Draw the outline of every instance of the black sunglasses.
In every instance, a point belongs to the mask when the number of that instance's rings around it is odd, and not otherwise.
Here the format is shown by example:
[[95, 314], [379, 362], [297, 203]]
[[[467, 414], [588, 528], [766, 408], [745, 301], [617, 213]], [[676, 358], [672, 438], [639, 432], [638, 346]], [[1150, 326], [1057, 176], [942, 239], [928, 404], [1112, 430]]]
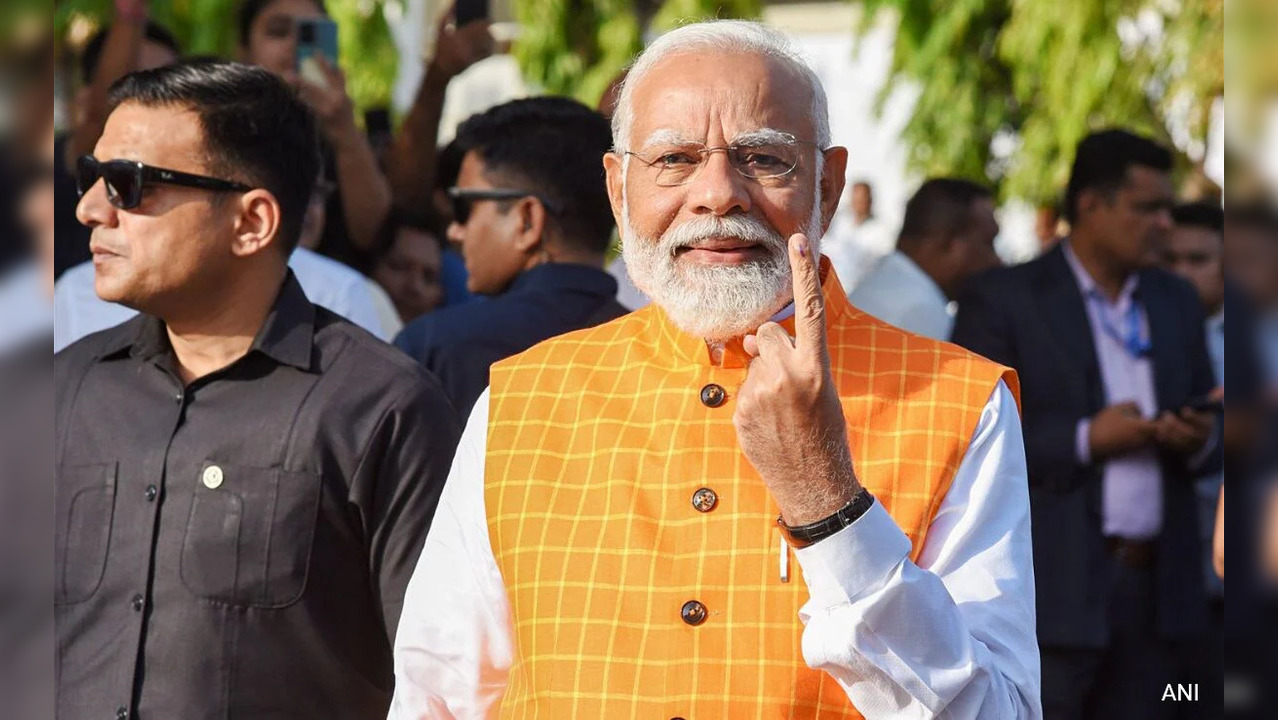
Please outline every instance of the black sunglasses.
[[139, 162], [119, 159], [102, 162], [88, 154], [77, 159], [76, 176], [78, 194], [83, 197], [100, 179], [104, 181], [109, 202], [118, 209], [129, 210], [141, 205], [143, 187], [153, 184], [164, 184], [196, 188], [220, 192], [243, 192], [251, 190], [250, 186], [235, 182], [150, 166]]
[[513, 189], [496, 188], [492, 189], [475, 189], [452, 187], [447, 190], [451, 201], [453, 220], [461, 225], [465, 225], [469, 220], [474, 204], [479, 201], [505, 201], [521, 199], [527, 197], [536, 198], [551, 214], [558, 214], [560, 210], [558, 204], [535, 192]]

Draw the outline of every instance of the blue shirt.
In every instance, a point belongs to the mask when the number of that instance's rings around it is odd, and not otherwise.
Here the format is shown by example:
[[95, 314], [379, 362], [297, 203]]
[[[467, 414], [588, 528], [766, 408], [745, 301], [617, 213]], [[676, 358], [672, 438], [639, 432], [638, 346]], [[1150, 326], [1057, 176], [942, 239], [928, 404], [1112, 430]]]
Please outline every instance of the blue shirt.
[[395, 337], [394, 344], [437, 376], [461, 417], [468, 417], [471, 408], [488, 384], [490, 367], [493, 363], [519, 353], [546, 339], [613, 319], [625, 313], [625, 308], [616, 303], [617, 282], [604, 270], [583, 265], [550, 263], [538, 266], [519, 275], [505, 292], [484, 302], [446, 307], [413, 320]]
[[442, 307], [449, 307], [483, 299], [483, 296], [471, 294], [467, 288], [468, 276], [463, 257], [452, 247], [446, 245], [441, 254], [441, 281], [443, 289], [443, 298]]

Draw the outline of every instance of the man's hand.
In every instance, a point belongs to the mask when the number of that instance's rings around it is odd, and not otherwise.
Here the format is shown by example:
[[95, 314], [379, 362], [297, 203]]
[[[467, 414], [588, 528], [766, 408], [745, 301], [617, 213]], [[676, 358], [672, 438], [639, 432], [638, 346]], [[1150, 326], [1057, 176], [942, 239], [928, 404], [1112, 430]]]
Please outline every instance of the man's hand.
[[1161, 448], [1178, 455], [1189, 456], [1201, 450], [1209, 440], [1214, 422], [1214, 416], [1209, 413], [1199, 412], [1183, 407], [1177, 414], [1165, 410], [1156, 421], [1156, 441]]
[[447, 78], [455, 77], [475, 63], [488, 57], [493, 53], [494, 42], [489, 32], [491, 24], [490, 20], [475, 20], [459, 28], [455, 24], [455, 4], [443, 16], [437, 25], [435, 49], [430, 64], [436, 68]]
[[1126, 402], [1104, 408], [1093, 417], [1089, 431], [1089, 440], [1092, 458], [1096, 460], [1101, 460], [1135, 451], [1144, 448], [1154, 441], [1157, 426], [1156, 421], [1143, 418], [1139, 407], [1133, 402]]
[[329, 142], [338, 146], [354, 131], [355, 135], [359, 135], [354, 118], [353, 104], [346, 90], [344, 73], [338, 68], [333, 66], [322, 54], [317, 53], [314, 57], [327, 83], [327, 88], [297, 77], [295, 81], [299, 89], [299, 96], [314, 112], [321, 130]]
[[1213, 567], [1218, 577], [1224, 579], [1224, 563], [1225, 557], [1224, 552], [1225, 534], [1224, 521], [1224, 485], [1222, 484], [1219, 493], [1213, 535]]
[[806, 236], [797, 233], [789, 238], [789, 258], [793, 273], [796, 336], [792, 339], [779, 324], [768, 322], [743, 340], [746, 352], [753, 357], [745, 381], [740, 388], [733, 420], [741, 449], [767, 485], [787, 525], [800, 526], [826, 518], [845, 506], [861, 488], [854, 474], [843, 412], [831, 371], [826, 334], [824, 303], [816, 259]]
[[149, 13], [147, 0], [114, 0], [114, 5], [115, 17], [117, 21], [134, 24], [145, 24], [148, 18]]

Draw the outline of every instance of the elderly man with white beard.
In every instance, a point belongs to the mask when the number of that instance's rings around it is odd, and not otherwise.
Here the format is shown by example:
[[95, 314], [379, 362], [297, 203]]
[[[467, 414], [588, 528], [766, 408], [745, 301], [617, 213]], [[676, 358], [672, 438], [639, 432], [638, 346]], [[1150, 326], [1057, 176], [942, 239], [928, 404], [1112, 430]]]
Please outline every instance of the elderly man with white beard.
[[756, 23], [720, 21], [682, 27], [655, 40], [636, 61], [620, 94], [605, 172], [630, 274], [654, 304], [603, 326], [555, 338], [492, 367], [490, 386], [473, 410], [407, 595], [396, 639], [394, 718], [837, 718], [854, 717], [1041, 718], [1026, 474], [1014, 372], [952, 346], [905, 333], [851, 307], [818, 246], [842, 192], [848, 149], [831, 146], [824, 93], [815, 75], [780, 34]]

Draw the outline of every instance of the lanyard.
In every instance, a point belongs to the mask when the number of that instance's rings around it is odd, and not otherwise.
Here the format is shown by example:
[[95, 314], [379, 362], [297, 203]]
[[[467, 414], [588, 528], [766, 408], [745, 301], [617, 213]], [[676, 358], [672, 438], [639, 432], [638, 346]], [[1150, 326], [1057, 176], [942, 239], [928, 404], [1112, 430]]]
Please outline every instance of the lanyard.
[[1109, 305], [1103, 295], [1097, 290], [1093, 289], [1088, 294], [1089, 298], [1098, 303], [1098, 307], [1102, 328], [1107, 334], [1125, 348], [1132, 357], [1139, 358], [1147, 357], [1153, 347], [1142, 331], [1140, 308], [1134, 299], [1130, 301], [1122, 319], [1124, 327], [1120, 332], [1112, 320]]

